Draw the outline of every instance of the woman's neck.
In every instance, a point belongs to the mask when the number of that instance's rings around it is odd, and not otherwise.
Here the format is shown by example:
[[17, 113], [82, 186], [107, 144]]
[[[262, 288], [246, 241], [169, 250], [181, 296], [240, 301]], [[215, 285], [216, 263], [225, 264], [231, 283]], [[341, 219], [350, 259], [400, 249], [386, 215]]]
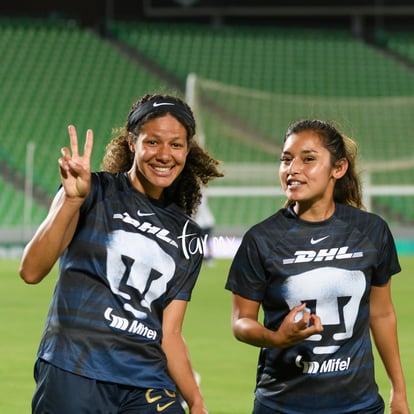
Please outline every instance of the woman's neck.
[[306, 205], [306, 203], [300, 203], [296, 202], [293, 208], [297, 216], [303, 220], [311, 222], [319, 222], [324, 221], [330, 218], [334, 214], [335, 210], [335, 202], [332, 200], [329, 204], [321, 203], [323, 204], [315, 203], [311, 205]]

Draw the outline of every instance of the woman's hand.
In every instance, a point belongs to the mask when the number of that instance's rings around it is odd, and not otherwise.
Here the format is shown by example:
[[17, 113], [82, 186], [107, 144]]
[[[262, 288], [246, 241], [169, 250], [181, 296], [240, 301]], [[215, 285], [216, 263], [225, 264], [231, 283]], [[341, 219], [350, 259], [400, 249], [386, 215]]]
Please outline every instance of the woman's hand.
[[308, 311], [304, 302], [302, 304], [293, 308], [292, 309], [285, 318], [279, 328], [275, 333], [279, 337], [280, 347], [288, 347], [293, 345], [302, 341], [310, 336], [317, 334], [323, 331], [323, 327], [319, 316]]
[[273, 347], [286, 348], [298, 343], [315, 334], [322, 332], [323, 328], [320, 317], [307, 311], [305, 303], [294, 307], [291, 310], [286, 316], [277, 330], [274, 331], [263, 326], [258, 320], [260, 302], [251, 300], [233, 293], [232, 328], [236, 338], [241, 341], [256, 346], [269, 348]]
[[25, 248], [19, 270], [21, 277], [28, 283], [38, 283], [48, 274], [64, 250], [69, 244], [76, 230], [79, 218], [79, 209], [90, 189], [91, 183], [90, 160], [93, 142], [93, 133], [89, 129], [87, 133], [83, 156], [78, 155], [78, 142], [75, 128], [69, 125], [70, 149], [62, 147], [62, 156], [59, 160], [59, 164], [62, 186], [55, 196], [47, 216]]
[[78, 142], [76, 130], [74, 126], [70, 125], [68, 128], [70, 139], [70, 150], [66, 147], [61, 148], [62, 157], [58, 159], [62, 184], [66, 195], [69, 198], [85, 198], [90, 190], [91, 177], [90, 166], [90, 162], [93, 143], [93, 133], [91, 129], [87, 131], [83, 155], [79, 155], [78, 148]]

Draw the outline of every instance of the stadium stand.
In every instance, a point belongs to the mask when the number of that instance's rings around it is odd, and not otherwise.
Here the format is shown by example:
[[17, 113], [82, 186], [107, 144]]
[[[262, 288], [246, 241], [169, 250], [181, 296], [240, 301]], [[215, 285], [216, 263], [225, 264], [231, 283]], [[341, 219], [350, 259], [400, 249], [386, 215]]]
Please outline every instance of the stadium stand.
[[[358, 141], [365, 160], [373, 171], [370, 177], [371, 184], [386, 184], [395, 185], [413, 182], [408, 179], [414, 175], [413, 165], [404, 169], [398, 166], [393, 170], [376, 165], [376, 161], [384, 162], [413, 157], [413, 149], [407, 138], [414, 102], [414, 72], [410, 66], [390, 56], [389, 51], [353, 38], [348, 32], [335, 30], [238, 27], [212, 28], [208, 26], [175, 24], [164, 25], [148, 24], [130, 24], [124, 22], [112, 24], [113, 34], [174, 74], [183, 81], [190, 71], [202, 78], [215, 81], [214, 85], [203, 88], [203, 93], [209, 104], [203, 120], [207, 147], [227, 164], [231, 162], [275, 162], [277, 155], [275, 148], [280, 141], [287, 123], [298, 117], [317, 114], [336, 120], [353, 134]], [[271, 213], [275, 205], [262, 197], [259, 210], [254, 208], [251, 201], [245, 205], [240, 197], [232, 206], [230, 201], [212, 200], [213, 205], [223, 219], [223, 210], [228, 208], [236, 212], [231, 219], [240, 225]], [[371, 206], [394, 222], [413, 222], [412, 197], [376, 197]], [[250, 220], [241, 211], [257, 211], [256, 217], [250, 213]], [[248, 139], [242, 139], [248, 129]], [[227, 184], [231, 185], [231, 179], [224, 179]]]
[[268, 92], [299, 95], [323, 96], [373, 96], [411, 96], [414, 92], [414, 86], [411, 82], [413, 75], [411, 71], [394, 62], [375, 48], [355, 39], [346, 31], [303, 29], [235, 27], [214, 28], [210, 26], [177, 24], [119, 23], [114, 22], [113, 27], [113, 34], [153, 59], [184, 80], [189, 72], [197, 73], [201, 77], [229, 84]]
[[390, 51], [392, 51], [405, 58], [409, 61], [414, 65], [414, 33], [408, 32], [383, 32], [380, 36], [381, 40]]
[[[6, 19], [0, 21], [1, 86], [0, 102], [2, 109], [0, 163], [7, 166], [8, 175], [2, 178], [2, 189], [11, 194], [15, 180], [11, 171], [21, 175], [25, 172], [26, 143], [35, 142], [34, 184], [52, 197], [58, 184], [57, 159], [60, 147], [67, 144], [66, 126], [73, 122], [82, 138], [87, 128], [94, 128], [96, 139], [92, 165], [97, 170], [106, 143], [120, 126], [119, 122], [136, 98], [147, 91], [177, 90], [184, 95], [184, 85], [189, 73], [196, 73], [199, 78], [205, 105], [199, 120], [206, 137], [206, 148], [224, 162], [224, 169], [236, 163], [246, 163], [248, 172], [256, 165], [263, 165], [270, 173], [254, 179], [245, 174], [230, 175], [213, 186], [256, 185], [277, 185], [277, 167], [278, 149], [287, 123], [299, 116], [323, 113], [350, 129], [360, 144], [365, 161], [385, 163], [414, 156], [414, 148], [406, 126], [413, 114], [414, 74], [412, 68], [394, 59], [382, 49], [355, 39], [347, 32], [338, 30], [241, 27], [215, 27], [204, 25], [131, 22], [112, 22], [110, 29], [113, 39], [103, 39], [93, 32], [82, 29], [72, 20], [62, 22]], [[242, 229], [277, 210], [284, 198], [261, 197], [216, 197], [210, 201], [219, 227]], [[406, 225], [414, 222], [413, 196], [396, 197], [383, 195], [374, 197], [373, 209], [392, 222]], [[15, 184], [15, 197], [8, 195], [0, 205], [0, 226], [20, 226], [23, 187]], [[414, 168], [409, 166], [401, 169], [376, 171], [371, 175], [371, 183], [393, 185], [412, 184]], [[32, 223], [37, 225], [50, 199], [43, 196], [35, 199]], [[396, 46], [396, 39], [385, 43], [408, 58], [414, 40], [410, 39], [404, 52]], [[18, 211], [13, 219], [7, 209]], [[365, 109], [361, 112], [361, 100]]]
[[[95, 131], [95, 146], [93, 156], [93, 167], [97, 169], [106, 144], [116, 129], [123, 126], [123, 118], [136, 98], [147, 91], [162, 88], [163, 81], [137, 65], [92, 32], [80, 29], [73, 21], [57, 22], [7, 19], [0, 21], [1, 90], [0, 103], [2, 110], [0, 129], [1, 140], [0, 161], [3, 171], [9, 172], [2, 178], [16, 187], [16, 201], [2, 202], [1, 226], [21, 225], [23, 214], [21, 200], [23, 188], [21, 179], [18, 183], [15, 176], [24, 175], [27, 142], [33, 141], [35, 145], [34, 170], [33, 183], [48, 193], [49, 197], [38, 198], [33, 206], [33, 226], [39, 223], [39, 211], [44, 211], [59, 183], [57, 164], [60, 148], [68, 143], [67, 125], [72, 123], [77, 127], [79, 136], [83, 138], [87, 127]], [[13, 218], [6, 211], [14, 209]]]

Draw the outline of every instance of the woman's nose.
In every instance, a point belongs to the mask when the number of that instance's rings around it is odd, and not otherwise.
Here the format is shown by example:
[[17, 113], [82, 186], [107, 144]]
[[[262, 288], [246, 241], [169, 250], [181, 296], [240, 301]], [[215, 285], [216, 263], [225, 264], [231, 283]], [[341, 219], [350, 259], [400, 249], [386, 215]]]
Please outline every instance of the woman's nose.
[[290, 163], [288, 168], [288, 172], [289, 174], [293, 174], [297, 172], [298, 172], [299, 166], [298, 168], [298, 163], [296, 159], [292, 159]]
[[171, 154], [169, 146], [166, 145], [162, 145], [158, 147], [157, 152], [157, 158], [161, 160], [167, 160], [170, 158]]

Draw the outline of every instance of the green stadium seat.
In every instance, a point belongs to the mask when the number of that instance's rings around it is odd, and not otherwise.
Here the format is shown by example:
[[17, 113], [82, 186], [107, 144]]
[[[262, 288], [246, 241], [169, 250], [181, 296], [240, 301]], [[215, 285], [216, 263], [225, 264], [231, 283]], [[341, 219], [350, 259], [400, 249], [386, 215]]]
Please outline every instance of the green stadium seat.
[[[377, 49], [354, 39], [345, 31], [285, 28], [219, 27], [185, 24], [168, 24], [114, 21], [110, 31], [119, 40], [132, 47], [183, 83], [189, 73], [194, 72], [200, 77], [245, 90], [274, 96], [293, 97], [304, 101], [302, 114], [308, 113], [306, 97], [312, 98], [311, 109], [317, 111], [320, 102], [360, 99], [379, 103], [367, 112], [349, 106], [347, 114], [339, 112], [333, 104], [328, 116], [334, 118], [339, 115], [346, 124], [355, 125], [355, 136], [367, 161], [407, 158], [407, 133], [403, 123], [412, 116], [412, 107], [403, 101], [414, 96], [414, 73]], [[82, 140], [87, 128], [93, 128], [96, 137], [92, 163], [94, 169], [98, 169], [104, 148], [114, 129], [121, 127], [127, 110], [136, 98], [147, 91], [175, 90], [165, 81], [124, 55], [94, 33], [80, 29], [75, 22], [0, 19], [1, 86], [0, 103], [2, 110], [0, 159], [19, 173], [24, 174], [24, 163], [27, 141], [36, 142], [34, 183], [50, 194], [54, 193], [59, 182], [57, 163], [60, 148], [68, 143], [67, 124], [74, 123]], [[276, 162], [279, 155], [257, 144], [262, 138], [274, 147], [280, 144], [288, 117], [291, 121], [298, 113], [298, 106], [285, 101], [274, 106], [274, 114], [262, 110], [270, 104], [264, 98], [252, 107], [248, 98], [231, 97], [225, 90], [204, 92], [222, 111], [203, 112], [201, 121], [207, 137], [207, 150], [225, 163], [235, 162], [274, 163], [277, 184]], [[272, 213], [284, 200], [250, 198], [244, 199], [212, 199], [218, 223], [223, 226], [247, 226]], [[413, 197], [405, 197], [402, 206], [391, 198], [378, 200], [377, 205], [409, 222], [414, 216]], [[412, 55], [412, 38], [405, 43], [399, 38], [389, 36], [387, 44], [408, 58]], [[401, 183], [399, 171], [391, 173], [373, 173], [372, 182], [379, 184], [390, 182]], [[395, 99], [395, 107], [379, 105], [382, 97]], [[241, 136], [241, 130], [248, 135], [251, 130], [255, 140]], [[220, 185], [232, 185], [225, 178]]]

